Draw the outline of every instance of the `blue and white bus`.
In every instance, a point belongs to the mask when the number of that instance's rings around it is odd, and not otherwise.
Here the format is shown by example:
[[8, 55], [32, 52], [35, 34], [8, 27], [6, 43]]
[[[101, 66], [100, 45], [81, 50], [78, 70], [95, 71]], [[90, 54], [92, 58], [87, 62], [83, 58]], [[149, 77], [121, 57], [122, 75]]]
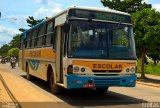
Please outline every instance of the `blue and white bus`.
[[135, 73], [136, 69], [136, 58], [135, 45], [133, 33], [133, 29], [131, 20], [131, 16], [127, 13], [122, 12], [108, 9], [104, 8], [82, 7], [75, 7], [70, 7], [53, 17], [46, 20], [26, 31], [21, 35], [21, 42], [19, 54], [19, 64], [22, 69], [27, 72], [27, 78], [31, 80], [31, 76], [34, 76], [44, 80], [50, 82], [50, 88], [53, 93], [58, 93], [61, 87], [68, 89], [92, 88], [96, 88], [97, 91], [103, 93], [107, 91], [109, 87], [114, 86], [130, 87], [134, 87], [136, 83], [136, 77]]

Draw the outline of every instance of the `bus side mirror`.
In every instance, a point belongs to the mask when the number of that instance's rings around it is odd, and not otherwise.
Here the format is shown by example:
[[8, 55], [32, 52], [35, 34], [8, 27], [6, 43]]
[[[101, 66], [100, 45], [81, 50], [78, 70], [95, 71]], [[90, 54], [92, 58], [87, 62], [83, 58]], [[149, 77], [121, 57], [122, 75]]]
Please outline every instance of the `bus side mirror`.
[[66, 23], [65, 21], [64, 28], [64, 33], [68, 33], [70, 28], [70, 25], [68, 21]]

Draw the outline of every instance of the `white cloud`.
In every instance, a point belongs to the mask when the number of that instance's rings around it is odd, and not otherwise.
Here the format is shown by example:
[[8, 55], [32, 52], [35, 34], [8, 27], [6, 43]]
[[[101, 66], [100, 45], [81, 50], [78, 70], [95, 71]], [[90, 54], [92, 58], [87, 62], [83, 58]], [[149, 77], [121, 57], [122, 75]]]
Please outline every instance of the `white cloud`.
[[142, 1], [150, 4], [152, 4], [152, 8], [158, 10], [156, 11], [160, 11], [160, 4], [157, 4], [155, 3], [151, 0], [146, 0]]
[[141, 2], [144, 2], [148, 3], [150, 1], [148, 0], [144, 0]]
[[26, 23], [26, 19], [27, 19], [29, 15], [21, 15], [15, 14], [17, 15], [10, 15], [6, 17], [10, 19], [8, 20], [12, 23], [19, 24], [28, 24]]
[[[48, 3], [48, 1], [50, 1], [50, 0], [33, 0], [33, 2], [35, 2], [35, 3], [43, 3], [43, 4], [47, 4]], [[52, 1], [52, 0], [51, 0]]]
[[[26, 20], [28, 17], [29, 16], [33, 16], [37, 19], [41, 19], [42, 18], [54, 16], [55, 14], [61, 11], [62, 11], [62, 7], [61, 5], [54, 2], [54, 0], [33, 0], [35, 4], [42, 5], [33, 13], [35, 14], [29, 15], [17, 15], [19, 14], [13, 15], [7, 15], [6, 18], [15, 18], [18, 20], [8, 19], [8, 20], [12, 26], [13, 24], [15, 28], [27, 28], [27, 25]], [[3, 25], [0, 25], [0, 46], [1, 48], [2, 44], [6, 44], [11, 41], [13, 36], [16, 34], [20, 33], [17, 29], [11, 28], [9, 28]]]
[[42, 6], [38, 9], [37, 10], [34, 15], [36, 18], [40, 18], [39, 17], [43, 18], [47, 16], [48, 17], [50, 17], [61, 11], [62, 9], [61, 5], [56, 3], [52, 0], [33, 0], [37, 3], [41, 3], [44, 5]]
[[11, 41], [13, 36], [19, 33], [20, 33], [19, 30], [11, 28], [10, 28], [0, 25], [0, 46], [1, 48], [2, 44], [6, 44], [10, 41]]
[[160, 11], [160, 4], [153, 4], [152, 7], [158, 11]]
[[41, 0], [32, 0], [36, 3], [41, 3], [43, 1]]
[[19, 30], [11, 28], [10, 28], [0, 25], [0, 33], [5, 33], [10, 35], [14, 35], [18, 33], [20, 33]]

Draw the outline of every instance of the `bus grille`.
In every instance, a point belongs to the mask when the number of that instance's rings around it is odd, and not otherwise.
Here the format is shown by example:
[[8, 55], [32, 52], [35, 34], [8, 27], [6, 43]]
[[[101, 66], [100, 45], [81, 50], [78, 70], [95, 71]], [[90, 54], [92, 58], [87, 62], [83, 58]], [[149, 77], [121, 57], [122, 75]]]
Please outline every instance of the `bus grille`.
[[104, 79], [100, 78], [96, 78], [95, 77], [94, 82], [96, 85], [96, 87], [100, 87], [104, 86], [102, 87], [107, 86], [109, 86], [112, 85], [110, 86], [119, 85], [120, 81], [120, 78], [109, 78], [105, 79], [104, 77]]

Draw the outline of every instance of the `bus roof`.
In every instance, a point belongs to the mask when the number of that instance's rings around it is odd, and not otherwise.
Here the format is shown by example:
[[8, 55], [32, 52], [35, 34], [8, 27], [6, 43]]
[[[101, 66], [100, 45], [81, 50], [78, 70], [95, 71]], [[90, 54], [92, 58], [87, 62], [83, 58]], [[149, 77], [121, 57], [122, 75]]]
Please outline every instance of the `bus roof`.
[[79, 9], [90, 10], [104, 12], [115, 13], [116, 14], [129, 15], [129, 16], [131, 15], [125, 12], [115, 10], [107, 8], [91, 7], [79, 6], [71, 6], [73, 7], [69, 7], [67, 8], [63, 11], [59, 13], [54, 16], [49, 18], [50, 19], [55, 18], [66, 12], [71, 9]]
[[80, 9], [91, 10], [95, 11], [108, 12], [113, 13], [126, 15], [130, 15], [130, 14], [123, 12], [111, 9], [104, 7], [106, 8], [93, 7], [87, 7], [79, 6], [76, 6], [68, 8], [71, 9]]
[[44, 20], [40, 23], [36, 25], [22, 33], [23, 34], [24, 34], [31, 30], [44, 23], [51, 19], [55, 18], [63, 14], [64, 13], [65, 13], [71, 9], [78, 9], [91, 10], [95, 11], [106, 12], [118, 14], [125, 15], [129, 15], [130, 17], [130, 14], [123, 12], [119, 11], [106, 8], [92, 7], [78, 6], [73, 6], [66, 8], [66, 9], [52, 17], [51, 17], [46, 20], [47, 19]]
[[44, 22], [48, 22], [44, 19], [43, 21], [37, 24], [23, 32], [22, 35], [27, 33], [29, 31], [35, 28], [40, 25], [46, 23]]

